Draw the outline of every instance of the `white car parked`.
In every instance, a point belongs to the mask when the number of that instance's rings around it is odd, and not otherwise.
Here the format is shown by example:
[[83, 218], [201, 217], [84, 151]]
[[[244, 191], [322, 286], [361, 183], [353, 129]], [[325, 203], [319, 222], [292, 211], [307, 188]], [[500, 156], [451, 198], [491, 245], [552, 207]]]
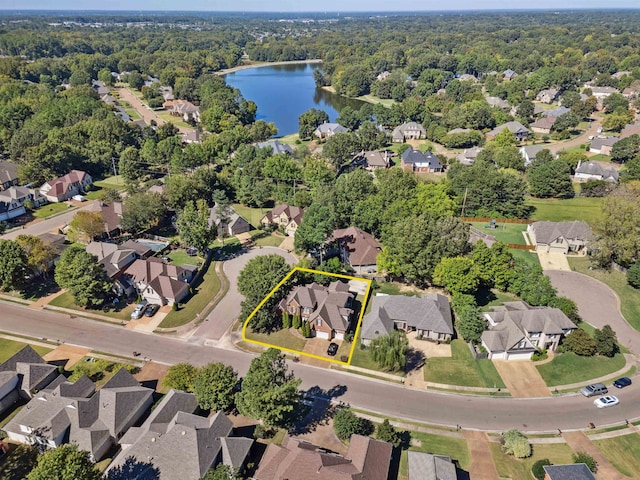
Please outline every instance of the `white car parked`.
[[594, 401], [594, 405], [598, 408], [604, 408], [612, 406], [618, 405], [619, 401], [617, 397], [615, 396], [604, 396], [595, 400]]

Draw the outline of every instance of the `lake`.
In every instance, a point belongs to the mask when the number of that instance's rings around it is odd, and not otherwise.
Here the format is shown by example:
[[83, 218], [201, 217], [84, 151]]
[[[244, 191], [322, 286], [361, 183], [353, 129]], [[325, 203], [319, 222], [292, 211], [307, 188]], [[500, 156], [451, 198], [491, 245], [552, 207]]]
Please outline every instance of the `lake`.
[[227, 84], [240, 90], [245, 99], [254, 101], [258, 106], [256, 118], [275, 123], [279, 136], [298, 132], [298, 117], [307, 110], [314, 108], [324, 110], [329, 115], [330, 121], [334, 121], [339, 114], [339, 110], [348, 105], [355, 109], [359, 109], [363, 102], [359, 100], [346, 98], [322, 89], [316, 88], [313, 76], [313, 72], [319, 65], [304, 63], [251, 68], [229, 73], [224, 76]]

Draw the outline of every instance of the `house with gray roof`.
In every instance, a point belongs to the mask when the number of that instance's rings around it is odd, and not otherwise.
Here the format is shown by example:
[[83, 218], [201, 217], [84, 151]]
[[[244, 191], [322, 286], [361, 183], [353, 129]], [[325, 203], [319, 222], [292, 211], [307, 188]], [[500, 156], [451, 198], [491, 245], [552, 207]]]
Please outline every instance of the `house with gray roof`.
[[619, 178], [619, 174], [618, 170], [611, 166], [603, 167], [599, 162], [593, 161], [586, 162], [580, 161], [575, 171], [574, 180], [580, 182], [584, 182], [590, 180], [596, 180], [605, 181], [611, 183], [618, 183]]
[[436, 155], [429, 151], [424, 153], [419, 150], [416, 150], [412, 148], [408, 148], [401, 156], [401, 166], [404, 170], [408, 170], [417, 173], [439, 173], [445, 169]]
[[282, 154], [286, 154], [290, 155], [293, 154], [293, 150], [290, 145], [286, 144], [282, 144], [279, 140], [268, 140], [268, 141], [256, 143], [255, 146], [258, 148], [271, 148], [273, 155]]
[[0, 365], [0, 414], [15, 404], [20, 398], [27, 399], [31, 398], [36, 392], [44, 388], [52, 382], [58, 375], [57, 366], [48, 364], [31, 346], [27, 345]]
[[525, 167], [530, 165], [535, 159], [537, 154], [541, 151], [547, 147], [539, 145], [530, 145], [528, 146], [524, 146], [520, 147], [519, 151], [524, 160]]
[[577, 328], [575, 324], [558, 308], [544, 307], [532, 307], [522, 300], [514, 302], [506, 302], [483, 314], [488, 324], [488, 330], [482, 333], [481, 338], [482, 346], [487, 350], [490, 359], [511, 360], [521, 360], [530, 359], [537, 348], [556, 351], [561, 339]]
[[507, 129], [513, 134], [517, 141], [521, 142], [526, 140], [532, 132], [520, 123], [516, 121], [511, 121], [496, 127], [485, 135], [489, 141], [502, 132], [503, 130]]
[[19, 183], [18, 172], [18, 166], [16, 163], [0, 160], [0, 191], [6, 189]]
[[229, 236], [229, 237], [248, 232], [251, 230], [251, 226], [249, 222], [238, 214], [230, 205], [226, 207], [227, 213], [221, 216], [221, 210], [216, 202], [210, 210], [210, 214], [208, 222], [210, 227], [216, 225], [218, 232], [218, 237]]
[[527, 233], [529, 236], [531, 244], [536, 245], [536, 251], [566, 254], [570, 252], [580, 252], [584, 250], [592, 238], [592, 234], [591, 229], [587, 223], [582, 221], [550, 222], [551, 221], [540, 221], [530, 224], [527, 228]]
[[345, 333], [349, 330], [354, 311], [352, 307], [354, 296], [349, 290], [348, 284], [340, 281], [333, 281], [326, 287], [315, 282], [308, 285], [296, 285], [279, 304], [280, 310], [291, 315], [299, 315], [302, 320], [308, 322], [311, 328], [312, 335], [321, 338], [330, 340], [335, 338], [343, 341]]
[[597, 480], [586, 464], [582, 463], [577, 464], [557, 465], [544, 465], [543, 467], [545, 474], [545, 480]]
[[408, 472], [409, 480], [457, 480], [457, 475], [456, 468], [449, 456], [432, 454], [428, 453], [412, 451], [408, 451]]
[[362, 319], [361, 334], [362, 343], [367, 345], [374, 339], [380, 336], [389, 334], [394, 330], [401, 330], [407, 332], [416, 332], [418, 337], [439, 341], [446, 341], [451, 339], [454, 333], [450, 306], [447, 297], [437, 294], [428, 293], [420, 297], [409, 297], [401, 295], [375, 296], [371, 301], [371, 308], [369, 313]]
[[589, 151], [592, 153], [608, 155], [611, 155], [612, 147], [620, 140], [619, 137], [611, 136], [604, 137], [597, 137], [592, 140], [589, 147]]
[[0, 190], [0, 221], [6, 221], [20, 216], [26, 214], [28, 204], [30, 203], [32, 208], [36, 208], [49, 202], [37, 189], [17, 186], [11, 186], [4, 190]]
[[405, 142], [407, 140], [416, 140], [421, 139], [426, 137], [426, 131], [422, 125], [416, 122], [408, 122], [400, 125], [395, 128], [392, 132], [392, 141], [399, 143]]
[[347, 128], [337, 123], [331, 123], [325, 122], [320, 125], [314, 130], [313, 135], [321, 139], [325, 139], [330, 137], [338, 133], [344, 133], [349, 132]]
[[507, 101], [495, 96], [488, 96], [487, 98], [486, 96], [486, 101], [489, 105], [489, 106], [505, 110], [509, 109], [510, 107], [509, 103]]
[[508, 81], [512, 80], [513, 79], [519, 75], [512, 69], [508, 69], [503, 72], [503, 80]]
[[547, 110], [542, 113], [543, 118], [544, 117], [560, 117], [560, 116], [570, 112], [571, 110], [565, 106], [561, 106], [559, 107], [551, 110]]
[[471, 166], [475, 161], [478, 155], [483, 149], [482, 147], [472, 147], [465, 150], [456, 157], [458, 161], [464, 165]]
[[386, 151], [362, 151], [354, 157], [350, 166], [353, 168], [361, 167], [372, 173], [379, 169], [389, 168], [391, 165], [391, 156], [389, 152], [385, 150]]
[[626, 125], [621, 131], [619, 136], [620, 140], [628, 137], [632, 135], [639, 135], [640, 137], [640, 122], [634, 122], [636, 123]]
[[554, 88], [548, 88], [550, 89], [545, 89], [539, 92], [536, 97], [536, 100], [542, 103], [549, 104], [556, 100], [559, 94], [558, 90]]
[[119, 442], [121, 450], [109, 466], [107, 471], [117, 470], [127, 465], [128, 460], [149, 464], [149, 469], [156, 469], [159, 479], [167, 479], [198, 480], [206, 475], [207, 471], [222, 463], [234, 469], [242, 469], [253, 445], [253, 439], [231, 436], [234, 427], [223, 412], [218, 412], [208, 418], [196, 414], [198, 407], [194, 394], [174, 390], [170, 390], [141, 426], [130, 428]]
[[52, 449], [66, 443], [76, 443], [79, 449], [89, 451], [92, 461], [99, 461], [111, 448], [122, 434], [139, 420], [152, 404], [153, 390], [139, 385], [133, 376], [126, 369], [121, 369], [96, 393], [96, 386], [86, 375], [72, 384], [63, 378], [38, 393], [32, 399], [4, 428], [9, 438], [14, 441], [31, 445], [38, 443]]

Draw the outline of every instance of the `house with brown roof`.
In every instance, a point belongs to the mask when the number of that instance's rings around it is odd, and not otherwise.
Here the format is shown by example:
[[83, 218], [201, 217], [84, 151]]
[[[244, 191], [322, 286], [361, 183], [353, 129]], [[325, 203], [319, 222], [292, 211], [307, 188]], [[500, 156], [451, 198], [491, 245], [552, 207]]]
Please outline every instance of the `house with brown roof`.
[[383, 246], [370, 234], [357, 227], [352, 226], [344, 229], [340, 229], [334, 230], [328, 242], [337, 244], [338, 250], [342, 263], [348, 264], [355, 272], [360, 274], [369, 273], [375, 273], [377, 270], [377, 257]]
[[626, 125], [621, 131], [619, 137], [619, 139], [623, 139], [635, 134], [640, 136], [640, 122], [636, 122], [636, 123]]
[[354, 168], [361, 167], [370, 172], [374, 172], [379, 169], [389, 168], [391, 165], [391, 155], [386, 151], [362, 151], [354, 157], [351, 163], [351, 167]]
[[591, 229], [586, 222], [578, 221], [555, 222], [545, 221], [539, 221], [531, 224], [527, 227], [527, 233], [529, 236], [531, 244], [536, 245], [536, 251], [566, 254], [570, 252], [579, 252], [584, 250], [592, 237]]
[[178, 100], [168, 100], [163, 103], [163, 108], [167, 110], [171, 115], [181, 117], [186, 122], [193, 120], [199, 123], [200, 119], [200, 111], [198, 106], [187, 100], [180, 99]]
[[250, 231], [252, 227], [250, 223], [236, 212], [231, 206], [226, 206], [227, 212], [225, 213], [222, 212], [217, 202], [210, 210], [210, 214], [208, 223], [211, 228], [214, 224], [217, 227], [218, 237], [229, 236], [229, 237], [245, 233]]
[[530, 128], [533, 132], [543, 134], [550, 134], [553, 127], [558, 117], [552, 116], [544, 116], [537, 119], [529, 125]]
[[533, 307], [522, 301], [504, 302], [503, 305], [494, 307], [483, 315], [488, 322], [488, 330], [482, 333], [481, 338], [482, 346], [487, 350], [490, 359], [513, 360], [529, 360], [537, 348], [556, 351], [561, 339], [577, 328], [575, 324], [558, 308], [544, 307]]
[[189, 294], [189, 283], [192, 279], [192, 271], [179, 266], [168, 264], [158, 258], [153, 257], [145, 259], [136, 259], [123, 273], [130, 277], [134, 283], [139, 294], [150, 303], [154, 303], [162, 305], [171, 305], [184, 299]]
[[309, 285], [299, 285], [293, 288], [285, 298], [280, 302], [279, 307], [281, 311], [285, 311], [292, 315], [298, 314], [303, 321], [309, 322], [313, 336], [330, 340], [334, 338], [340, 340], [344, 339], [345, 333], [349, 330], [353, 313], [352, 305], [354, 296], [349, 290], [348, 284], [336, 280], [326, 287], [315, 282]]
[[280, 227], [290, 236], [294, 236], [297, 229], [301, 224], [304, 213], [304, 209], [296, 206], [288, 205], [287, 203], [278, 205], [273, 209], [263, 216], [260, 222], [264, 227]]
[[379, 480], [387, 480], [393, 447], [389, 443], [358, 435], [353, 435], [350, 440], [348, 451], [344, 457], [297, 438], [285, 436], [281, 446], [270, 444], [262, 458], [258, 469], [254, 475], [255, 480]]
[[19, 181], [18, 174], [18, 165], [15, 163], [2, 160], [0, 162], [0, 191], [5, 190], [14, 185], [18, 185]]
[[108, 237], [117, 237], [121, 232], [121, 221], [124, 210], [124, 203], [116, 201], [109, 203], [105, 203], [100, 201], [94, 203], [91, 210], [102, 214], [104, 221], [104, 234]]
[[40, 193], [51, 202], [63, 202], [85, 191], [85, 189], [93, 183], [90, 175], [83, 171], [77, 170], [72, 170], [71, 172], [63, 176], [45, 183], [40, 188]]

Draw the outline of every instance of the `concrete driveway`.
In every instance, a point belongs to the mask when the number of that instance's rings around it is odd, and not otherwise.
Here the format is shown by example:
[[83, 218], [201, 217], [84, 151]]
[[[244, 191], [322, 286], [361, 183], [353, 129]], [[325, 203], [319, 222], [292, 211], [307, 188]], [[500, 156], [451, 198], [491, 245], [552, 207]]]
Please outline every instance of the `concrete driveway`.
[[554, 270], [549, 270], [544, 273], [550, 278], [553, 285], [558, 291], [559, 295], [567, 297], [575, 301], [578, 307], [579, 313], [583, 320], [597, 328], [601, 328], [608, 323], [616, 333], [619, 343], [627, 347], [635, 354], [640, 354], [640, 333], [630, 326], [619, 311], [619, 300], [615, 292], [602, 282], [577, 272], [570, 272]]
[[494, 365], [499, 374], [512, 397], [519, 398], [550, 397], [552, 396], [550, 391], [537, 369], [530, 360], [493, 360]]
[[237, 289], [237, 281], [240, 273], [251, 259], [264, 255], [275, 254], [282, 256], [289, 265], [297, 264], [297, 258], [288, 252], [275, 247], [264, 247], [260, 248], [254, 248], [224, 262], [223, 270], [229, 281], [229, 289], [227, 293], [202, 323], [192, 334], [188, 342], [201, 344], [205, 342], [215, 344], [231, 327], [240, 314], [241, 310], [241, 303], [244, 298]]
[[566, 255], [560, 253], [544, 252], [538, 251], [537, 253], [541, 266], [543, 270], [554, 270], [571, 271]]

